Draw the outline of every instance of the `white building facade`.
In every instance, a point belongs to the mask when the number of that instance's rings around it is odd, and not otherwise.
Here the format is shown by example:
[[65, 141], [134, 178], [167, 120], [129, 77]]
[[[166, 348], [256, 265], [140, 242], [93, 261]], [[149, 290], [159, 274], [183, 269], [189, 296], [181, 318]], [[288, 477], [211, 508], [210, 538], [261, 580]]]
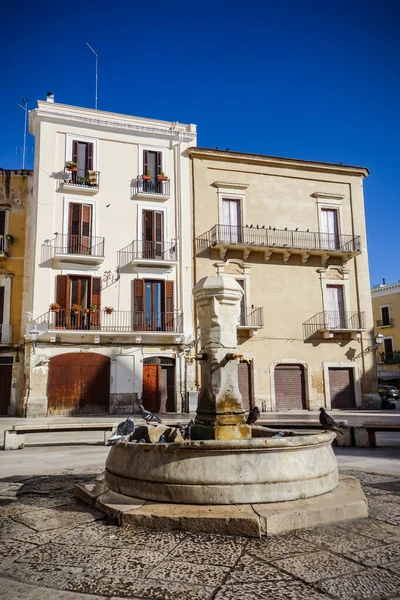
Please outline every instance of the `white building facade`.
[[188, 147], [196, 144], [196, 126], [136, 117], [59, 104], [49, 95], [30, 115], [30, 131], [35, 138], [34, 201], [28, 216], [26, 272], [30, 282], [25, 308], [32, 314], [26, 333], [26, 389], [25, 415], [116, 413], [136, 412], [140, 401], [153, 412], [184, 412], [191, 378], [183, 351], [193, 339], [193, 320], [191, 298], [192, 276], [192, 239], [190, 211], [190, 185]]

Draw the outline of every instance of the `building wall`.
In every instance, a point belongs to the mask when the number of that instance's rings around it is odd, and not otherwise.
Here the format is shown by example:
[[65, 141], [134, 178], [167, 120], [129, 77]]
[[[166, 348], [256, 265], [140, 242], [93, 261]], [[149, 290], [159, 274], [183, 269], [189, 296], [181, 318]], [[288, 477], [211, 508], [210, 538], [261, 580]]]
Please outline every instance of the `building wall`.
[[[102, 335], [94, 352], [100, 352], [117, 356], [113, 363], [110, 390], [110, 411], [119, 412], [121, 407], [133, 409], [142, 392], [141, 372], [138, 363], [121, 354], [143, 354], [144, 348], [150, 346], [151, 351], [162, 355], [174, 352], [179, 363], [182, 342], [193, 333], [191, 308], [191, 283], [192, 279], [190, 213], [189, 161], [186, 148], [196, 137], [195, 126], [141, 118], [39, 101], [37, 109], [30, 113], [30, 131], [35, 137], [35, 185], [38, 201], [31, 214], [35, 227], [31, 234], [33, 248], [30, 265], [33, 284], [28, 292], [33, 319], [45, 320], [50, 304], [56, 301], [56, 275], [81, 275], [101, 278], [101, 307], [112, 306], [115, 311], [134, 311], [133, 282], [136, 278], [158, 279], [174, 282], [174, 309], [183, 312], [184, 329], [179, 338], [153, 335], [118, 335], [117, 331]], [[68, 234], [68, 203], [72, 202], [91, 204], [93, 213], [93, 236], [105, 238], [105, 259], [98, 265], [55, 260], [52, 241], [57, 233]], [[153, 264], [120, 266], [117, 253], [135, 240], [141, 239], [143, 209], [159, 210], [164, 212], [165, 243], [175, 239], [178, 246], [178, 264], [168, 267]], [[48, 360], [56, 353], [66, 352], [66, 344], [73, 344], [73, 349], [93, 345], [93, 332], [77, 336], [70, 332], [56, 332], [51, 353], [47, 344], [51, 336], [48, 332], [39, 336], [35, 355], [30, 355], [29, 377], [35, 390], [26, 401], [32, 410], [31, 414], [46, 414]], [[93, 170], [101, 172], [98, 192], [65, 188], [63, 170], [66, 161], [71, 160], [72, 139], [91, 141], [94, 145], [94, 159]], [[168, 198], [140, 197], [134, 194], [133, 181], [143, 173], [142, 156], [146, 147], [163, 153], [163, 170], [170, 180], [170, 194]], [[180, 384], [178, 380], [176, 404], [181, 409]]]
[[0, 255], [0, 285], [5, 288], [3, 315], [3, 325], [10, 325], [13, 330], [10, 338], [5, 328], [3, 330], [6, 335], [1, 338], [0, 347], [0, 358], [13, 357], [12, 378], [8, 411], [9, 416], [20, 416], [22, 409], [22, 399], [24, 391], [24, 355], [23, 351], [25, 316], [23, 309], [25, 277], [24, 270], [26, 219], [27, 211], [32, 199], [33, 173], [28, 170], [4, 170], [0, 169], [0, 210], [6, 210], [5, 227], [6, 234], [13, 236], [13, 240], [7, 241], [7, 252]]
[[[392, 339], [393, 348], [394, 352], [398, 351], [400, 355], [400, 283], [377, 286], [371, 290], [375, 336], [379, 333], [385, 337]], [[396, 373], [400, 373], [400, 363], [385, 363], [383, 354], [384, 352], [384, 343], [378, 349], [379, 371], [388, 371]], [[383, 326], [377, 321], [382, 321], [382, 314], [381, 307], [389, 307], [389, 317], [391, 320], [391, 326]]]
[[[363, 253], [342, 264], [341, 258], [331, 257], [323, 266], [320, 256], [310, 256], [304, 265], [300, 254], [292, 254], [284, 265], [282, 254], [273, 253], [267, 260], [262, 252], [250, 251], [248, 255], [241, 250], [229, 249], [223, 258], [216, 249], [196, 255], [194, 272], [196, 281], [220, 269], [246, 279], [246, 306], [263, 307], [264, 325], [252, 338], [243, 330], [239, 330], [238, 342], [240, 350], [247, 358], [252, 358], [255, 402], [268, 410], [275, 410], [274, 370], [275, 364], [297, 362], [305, 366], [307, 407], [315, 411], [321, 404], [330, 407], [328, 373], [328, 367], [340, 366], [353, 369], [356, 383], [356, 403], [368, 405], [376, 401], [376, 368], [373, 354], [367, 350], [371, 343], [373, 332], [372, 312], [369, 289], [368, 263], [362, 185], [365, 170], [335, 168], [331, 165], [323, 165], [237, 154], [193, 149], [191, 153], [194, 191], [194, 237], [200, 236], [222, 221], [221, 198], [240, 198], [242, 207], [242, 225], [250, 226], [316, 232], [320, 231], [319, 208], [332, 202], [338, 207], [341, 234], [360, 235]], [[304, 337], [303, 324], [312, 317], [324, 310], [322, 289], [327, 280], [331, 283], [344, 283], [346, 290], [346, 310], [365, 312], [366, 328], [359, 339], [352, 339], [348, 333], [336, 334], [330, 339]]]

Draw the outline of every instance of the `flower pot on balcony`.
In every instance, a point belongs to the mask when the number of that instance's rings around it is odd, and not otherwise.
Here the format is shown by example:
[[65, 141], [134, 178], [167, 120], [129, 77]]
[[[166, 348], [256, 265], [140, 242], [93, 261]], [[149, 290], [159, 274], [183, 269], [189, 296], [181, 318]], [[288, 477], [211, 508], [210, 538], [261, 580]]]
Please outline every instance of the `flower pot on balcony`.
[[87, 307], [84, 312], [87, 314], [89, 313], [89, 309]]
[[106, 314], [111, 314], [113, 311], [114, 310], [113, 307], [105, 307], [104, 310]]
[[152, 180], [152, 176], [150, 175], [142, 175], [142, 179], [146, 181], [148, 181]]
[[58, 313], [60, 309], [61, 308], [59, 304], [55, 303], [53, 303], [50, 305], [50, 309], [52, 312], [56, 312]]
[[73, 172], [77, 172], [78, 170], [78, 168], [76, 167], [71, 167], [67, 168], [68, 171]]

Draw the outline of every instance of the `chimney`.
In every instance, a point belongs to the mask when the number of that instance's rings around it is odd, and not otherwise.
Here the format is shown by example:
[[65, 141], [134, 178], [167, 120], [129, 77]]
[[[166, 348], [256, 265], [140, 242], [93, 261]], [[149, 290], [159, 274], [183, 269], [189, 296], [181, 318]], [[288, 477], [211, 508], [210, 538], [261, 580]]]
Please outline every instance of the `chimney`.
[[383, 278], [383, 279], [382, 282], [383, 280], [383, 285], [386, 285], [385, 278]]
[[49, 102], [54, 103], [54, 94], [52, 92], [48, 92], [46, 95], [46, 102]]

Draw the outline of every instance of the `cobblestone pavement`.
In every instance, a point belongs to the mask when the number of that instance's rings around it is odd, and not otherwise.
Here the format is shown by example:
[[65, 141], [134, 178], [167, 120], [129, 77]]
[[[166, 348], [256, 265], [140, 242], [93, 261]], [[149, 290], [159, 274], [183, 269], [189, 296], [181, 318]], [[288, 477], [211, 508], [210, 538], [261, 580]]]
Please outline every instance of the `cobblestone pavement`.
[[319, 600], [333, 598], [351, 600], [400, 598], [400, 478], [389, 475], [345, 471], [360, 478], [369, 502], [370, 518], [334, 526], [305, 530], [293, 534], [261, 540], [223, 536], [121, 529], [103, 518], [102, 514], [73, 499], [73, 484], [92, 479], [94, 474], [77, 474], [25, 477], [9, 477], [0, 480], [0, 600], [97, 600], [101, 598], [171, 600], [262, 600], [266, 599]]

